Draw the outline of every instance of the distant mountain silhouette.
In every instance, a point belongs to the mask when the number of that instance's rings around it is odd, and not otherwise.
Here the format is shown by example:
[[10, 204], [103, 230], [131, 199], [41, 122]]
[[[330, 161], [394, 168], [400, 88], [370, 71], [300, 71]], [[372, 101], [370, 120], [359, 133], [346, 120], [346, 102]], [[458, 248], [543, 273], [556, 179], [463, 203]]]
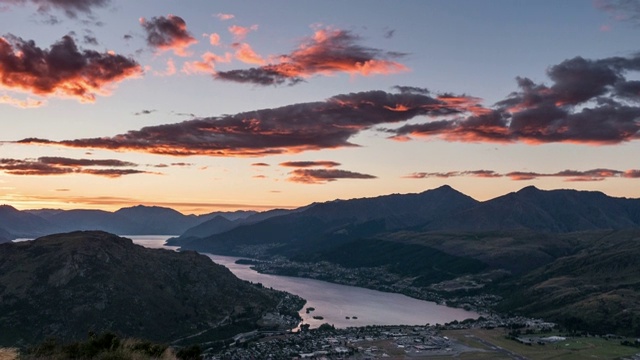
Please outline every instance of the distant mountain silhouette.
[[8, 205], [0, 205], [0, 226], [5, 232], [5, 237], [7, 234], [10, 240], [17, 238], [26, 238], [45, 235], [58, 231], [58, 228], [53, 224], [38, 216], [26, 212], [22, 212]]
[[599, 192], [568, 190], [543, 191], [532, 186], [483, 202], [479, 202], [447, 186], [442, 187], [417, 194], [396, 194], [370, 198], [342, 200], [311, 204], [303, 210], [271, 218], [251, 224], [241, 224], [225, 232], [221, 226], [209, 236], [190, 240], [185, 248], [232, 254], [237, 254], [238, 247], [268, 245], [273, 248], [272, 252], [286, 255], [329, 248], [339, 243], [376, 234], [401, 230], [453, 232], [526, 230], [535, 232], [554, 233], [610, 229], [640, 229], [640, 199], [613, 198]]
[[140, 225], [127, 217], [122, 215], [100, 210], [69, 210], [50, 214], [45, 218], [50, 222], [57, 225], [60, 232], [69, 232], [79, 230], [100, 230], [122, 235], [127, 234], [132, 235], [137, 233], [140, 229]]
[[173, 234], [180, 234], [189, 228], [194, 226], [203, 221], [194, 215], [184, 215], [175, 210], [168, 208], [153, 206], [147, 206], [139, 205], [134, 207], [122, 208], [113, 214], [124, 217], [139, 225], [139, 229], [129, 235], [139, 235], [146, 234], [150, 235]]
[[178, 237], [169, 239], [165, 244], [175, 246], [182, 246], [189, 242], [202, 238], [225, 232], [240, 226], [252, 224], [274, 217], [302, 211], [307, 207], [303, 207], [294, 210], [276, 209], [266, 211], [258, 213], [254, 212], [250, 214], [246, 212], [247, 217], [228, 216], [224, 212], [187, 230]]
[[215, 212], [201, 215], [185, 215], [169, 208], [160, 207], [138, 206], [123, 208], [115, 212], [82, 209], [72, 210], [50, 209], [41, 209], [20, 211], [8, 205], [1, 205], [0, 210], [0, 243], [2, 238], [9, 240], [20, 238], [33, 238], [53, 233], [68, 232], [79, 230], [99, 230], [122, 235], [179, 235], [188, 229], [217, 216], [233, 220], [241, 220], [257, 213], [254, 211]]
[[312, 204], [299, 211], [277, 216], [252, 224], [238, 226], [226, 232], [190, 241], [185, 247], [191, 249], [229, 253], [235, 253], [235, 246], [270, 244], [277, 243], [286, 252], [292, 252], [304, 249], [309, 250], [316, 250], [336, 241], [344, 241], [385, 231], [392, 231], [412, 227], [426, 223], [434, 218], [456, 213], [476, 205], [477, 201], [447, 186], [417, 194], [396, 194], [370, 198], [343, 200]]
[[96, 231], [51, 235], [31, 241], [0, 245], [0, 342], [0, 346], [8, 346], [34, 344], [52, 335], [64, 341], [85, 339], [88, 332], [114, 331], [124, 336], [167, 342], [214, 327], [229, 316], [243, 320], [251, 330], [264, 311], [273, 310], [285, 294], [252, 285], [235, 277], [228, 269], [212, 262], [208, 257], [192, 252], [177, 252], [161, 249], [148, 249], [133, 244], [131, 240]]
[[606, 229], [619, 229], [640, 228], [640, 200], [610, 197], [600, 192], [569, 190], [556, 190], [544, 191], [529, 185], [517, 192], [511, 193], [483, 202], [472, 208], [459, 212], [454, 216], [438, 218], [426, 225], [423, 230], [486, 231], [526, 229], [535, 231], [556, 233]]

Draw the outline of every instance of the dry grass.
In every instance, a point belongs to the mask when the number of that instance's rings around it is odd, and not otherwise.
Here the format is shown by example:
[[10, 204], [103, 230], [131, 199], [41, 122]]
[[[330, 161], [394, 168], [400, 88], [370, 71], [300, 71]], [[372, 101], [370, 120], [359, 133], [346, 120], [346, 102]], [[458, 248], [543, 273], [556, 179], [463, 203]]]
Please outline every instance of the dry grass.
[[0, 360], [14, 360], [18, 359], [18, 353], [16, 349], [8, 348], [0, 348]]

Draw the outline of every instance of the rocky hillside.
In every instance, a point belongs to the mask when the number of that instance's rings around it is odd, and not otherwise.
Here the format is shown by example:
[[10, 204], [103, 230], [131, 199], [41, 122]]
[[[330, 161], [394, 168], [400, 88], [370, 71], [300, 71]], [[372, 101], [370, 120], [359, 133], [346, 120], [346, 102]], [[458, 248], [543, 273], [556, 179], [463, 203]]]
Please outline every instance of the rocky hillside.
[[238, 279], [227, 269], [194, 252], [176, 252], [160, 249], [148, 249], [133, 244], [131, 240], [103, 232], [74, 232], [43, 237], [32, 241], [0, 245], [0, 345], [10, 346], [32, 344], [50, 336], [65, 340], [85, 339], [89, 331], [98, 332], [109, 330], [128, 336], [166, 342], [205, 330], [237, 318], [257, 320], [263, 312], [273, 309], [285, 294], [260, 288]]

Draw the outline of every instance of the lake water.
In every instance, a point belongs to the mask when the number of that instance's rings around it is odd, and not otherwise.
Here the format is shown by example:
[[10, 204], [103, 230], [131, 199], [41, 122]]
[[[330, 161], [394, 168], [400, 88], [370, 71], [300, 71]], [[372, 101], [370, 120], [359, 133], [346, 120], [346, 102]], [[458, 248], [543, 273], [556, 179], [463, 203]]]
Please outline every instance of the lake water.
[[[208, 254], [205, 254], [215, 262], [229, 268], [238, 278], [256, 283], [261, 283], [265, 286], [295, 294], [307, 300], [305, 308], [313, 306], [316, 310], [308, 314], [303, 308], [300, 313], [304, 323], [310, 324], [313, 329], [323, 323], [333, 324], [337, 329], [352, 326], [381, 325], [419, 325], [443, 323], [470, 318], [477, 318], [479, 314], [461, 309], [447, 307], [431, 302], [414, 299], [400, 294], [382, 292], [363, 288], [330, 283], [323, 281], [311, 279], [261, 274], [251, 269], [249, 265], [234, 264], [240, 258]], [[163, 246], [164, 242], [170, 236], [125, 236], [132, 239], [136, 244], [151, 248], [163, 248], [176, 249], [176, 247]], [[322, 320], [313, 319], [312, 316], [323, 316]]]

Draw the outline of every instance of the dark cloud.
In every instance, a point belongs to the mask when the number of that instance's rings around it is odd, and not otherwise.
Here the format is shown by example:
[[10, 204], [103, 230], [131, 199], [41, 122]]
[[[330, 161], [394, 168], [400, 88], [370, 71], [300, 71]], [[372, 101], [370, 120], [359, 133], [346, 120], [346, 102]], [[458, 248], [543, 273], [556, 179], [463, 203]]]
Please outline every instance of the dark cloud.
[[71, 36], [65, 36], [47, 50], [39, 48], [33, 41], [26, 41], [12, 35], [0, 37], [0, 84], [11, 90], [20, 90], [43, 96], [53, 95], [76, 98], [84, 102], [94, 102], [96, 95], [108, 94], [106, 87], [131, 77], [136, 77], [142, 73], [141, 66], [133, 60], [120, 55], [109, 53], [101, 53], [90, 50], [80, 50]]
[[504, 173], [500, 173], [490, 170], [454, 171], [444, 173], [442, 172], [416, 172], [403, 177], [413, 179], [436, 178], [467, 177], [469, 176], [476, 177], [490, 178], [507, 177], [516, 181], [532, 180], [551, 177], [558, 178], [562, 178], [566, 181], [602, 181], [608, 178], [640, 178], [640, 170], [629, 170], [625, 171], [609, 169], [600, 168], [583, 171], [573, 170], [565, 170], [554, 173], [526, 172], [520, 171], [516, 171]]
[[132, 169], [83, 169], [80, 173], [94, 175], [112, 178], [120, 177], [125, 175], [142, 174], [148, 174], [148, 172], [140, 170]]
[[146, 115], [152, 114], [153, 113], [157, 111], [157, 110], [154, 109], [150, 110], [145, 110], [147, 109], [134, 113], [135, 116]]
[[341, 164], [333, 161], [289, 161], [278, 164], [281, 166], [286, 167], [309, 168], [307, 167], [321, 167], [330, 168], [342, 165]]
[[504, 175], [491, 170], [472, 170], [470, 171], [462, 171], [440, 172], [418, 172], [410, 174], [403, 177], [406, 178], [416, 179], [433, 178], [447, 178], [465, 176], [470, 176], [484, 178], [492, 178], [503, 177]]
[[60, 157], [39, 157], [38, 161], [45, 164], [57, 166], [72, 167], [98, 166], [117, 167], [133, 167], [137, 166], [137, 164], [114, 159], [76, 159]]
[[266, 109], [218, 117], [189, 120], [179, 123], [147, 127], [116, 136], [55, 142], [44, 139], [23, 139], [21, 143], [55, 144], [70, 147], [127, 150], [169, 155], [258, 156], [301, 152], [301, 151], [354, 146], [349, 139], [360, 132], [380, 124], [403, 122], [418, 116], [430, 116], [462, 113], [469, 110], [466, 102], [452, 102], [448, 97], [444, 100], [417, 93], [406, 92], [401, 94], [387, 93], [382, 90], [338, 95], [321, 102], [302, 103], [271, 109]]
[[358, 44], [360, 37], [348, 31], [332, 29], [322, 29], [315, 32], [314, 36], [303, 41], [296, 50], [289, 54], [280, 56], [280, 62], [253, 68], [219, 72], [215, 75], [216, 79], [259, 85], [280, 85], [286, 83], [290, 85], [294, 85], [311, 76], [319, 74], [328, 75], [341, 72], [366, 76], [378, 74], [386, 74], [407, 71], [407, 67], [393, 60], [404, 55], [400, 53], [394, 53], [372, 48], [365, 47]]
[[39, 13], [48, 14], [53, 9], [62, 10], [69, 18], [76, 18], [79, 13], [91, 14], [92, 9], [104, 7], [110, 4], [111, 0], [0, 0], [0, 4], [17, 5], [33, 4], [37, 6]]
[[83, 38], [83, 43], [90, 45], [94, 45], [95, 46], [99, 45], [99, 43], [96, 37], [88, 35], [85, 35]]
[[252, 163], [251, 166], [258, 167], [269, 167], [270, 165], [266, 163], [262, 162], [258, 162], [256, 163]]
[[146, 171], [131, 169], [117, 169], [120, 167], [134, 167], [138, 164], [112, 159], [77, 159], [58, 157], [41, 157], [37, 159], [0, 159], [0, 171], [12, 175], [36, 175], [40, 176], [53, 175], [60, 175], [76, 173], [81, 174], [87, 174], [114, 178], [125, 175], [147, 173]]
[[388, 39], [392, 38], [395, 34], [396, 29], [391, 29], [386, 31], [385, 30], [384, 37]]
[[172, 50], [176, 55], [183, 56], [187, 56], [186, 48], [198, 41], [187, 31], [186, 22], [179, 16], [170, 15], [166, 17], [162, 16], [153, 18], [149, 20], [141, 17], [140, 22], [147, 35], [146, 39], [149, 46], [163, 51]]
[[339, 179], [376, 179], [376, 176], [344, 170], [334, 169], [296, 169], [290, 173], [290, 177], [286, 180], [293, 182], [308, 184], [321, 184], [338, 180]]
[[431, 137], [437, 136], [450, 141], [550, 143], [563, 142], [601, 144], [614, 144], [637, 139], [640, 135], [640, 109], [637, 105], [640, 100], [640, 82], [626, 79], [626, 73], [640, 71], [640, 54], [632, 57], [614, 57], [597, 60], [590, 60], [579, 57], [567, 60], [548, 69], [547, 74], [553, 82], [551, 86], [536, 83], [526, 78], [516, 78], [520, 90], [512, 93], [505, 99], [495, 104], [493, 109], [469, 109], [474, 115], [443, 120], [437, 120], [422, 124], [411, 124], [389, 131], [402, 141], [411, 135]]

